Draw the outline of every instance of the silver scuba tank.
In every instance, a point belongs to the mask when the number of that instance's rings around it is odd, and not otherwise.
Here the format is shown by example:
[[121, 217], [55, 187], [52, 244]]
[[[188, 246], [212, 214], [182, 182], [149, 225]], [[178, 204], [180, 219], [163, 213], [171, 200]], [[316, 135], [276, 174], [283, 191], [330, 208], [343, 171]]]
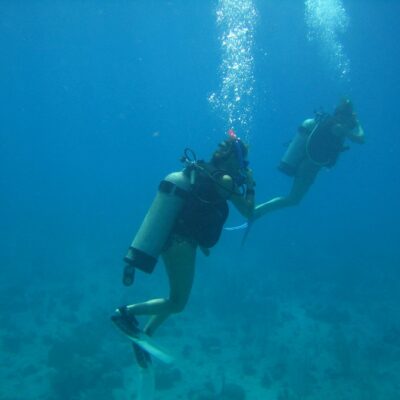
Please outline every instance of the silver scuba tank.
[[280, 162], [279, 169], [286, 174], [290, 176], [294, 176], [301, 162], [306, 156], [306, 149], [309, 131], [312, 130], [313, 126], [315, 125], [315, 121], [312, 119], [306, 119], [300, 127], [299, 130], [290, 143], [285, 153]]
[[190, 188], [190, 179], [182, 172], [175, 172], [168, 175], [160, 184], [159, 189], [132, 243], [124, 260], [128, 263], [128, 265], [148, 273], [152, 272], [157, 262], [157, 259], [164, 247], [173, 227], [177, 217], [183, 206], [185, 200], [185, 196]]

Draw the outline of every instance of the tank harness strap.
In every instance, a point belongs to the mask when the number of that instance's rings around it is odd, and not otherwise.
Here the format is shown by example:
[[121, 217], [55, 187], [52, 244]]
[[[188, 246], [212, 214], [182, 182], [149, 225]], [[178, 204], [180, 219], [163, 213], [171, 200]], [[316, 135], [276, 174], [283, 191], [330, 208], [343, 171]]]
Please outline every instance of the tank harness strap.
[[188, 194], [187, 191], [184, 190], [180, 188], [175, 184], [171, 182], [164, 180], [162, 180], [159, 185], [159, 191], [166, 194], [175, 195], [182, 198], [182, 199], [186, 199]]
[[154, 269], [157, 262], [157, 258], [151, 256], [140, 250], [130, 246], [127, 254], [124, 258], [124, 260], [128, 265], [141, 270], [147, 273], [152, 273]]

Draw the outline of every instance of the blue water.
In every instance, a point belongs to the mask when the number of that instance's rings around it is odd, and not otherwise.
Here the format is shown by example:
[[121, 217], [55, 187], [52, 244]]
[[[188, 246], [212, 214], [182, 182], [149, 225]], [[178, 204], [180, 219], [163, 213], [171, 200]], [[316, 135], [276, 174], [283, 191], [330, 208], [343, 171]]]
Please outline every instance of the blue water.
[[[48, 350], [57, 341], [50, 327], [66, 323], [68, 332], [80, 326], [82, 312], [88, 317], [99, 308], [104, 311], [104, 319], [96, 323], [110, 336], [107, 315], [121, 301], [139, 300], [138, 293], [120, 286], [121, 260], [156, 191], [160, 178], [181, 167], [179, 159], [185, 146], [194, 148], [200, 158], [208, 158], [227, 128], [227, 117], [210, 104], [209, 96], [221, 86], [221, 28], [216, 22], [217, 1], [4, 1], [0, 1], [0, 42], [2, 57], [0, 65], [0, 223], [2, 352], [11, 352], [9, 338], [14, 337], [15, 360], [1, 370], [0, 379], [8, 388], [1, 400], [17, 399], [10, 388], [22, 381], [19, 362], [24, 356], [25, 329], [18, 324], [32, 314], [28, 332], [35, 332], [34, 345], [42, 344], [33, 365], [38, 369], [24, 377], [30, 379], [45, 370]], [[266, 324], [263, 317], [272, 301], [274, 308], [287, 301], [308, 313], [316, 304], [346, 312], [351, 321], [362, 319], [365, 325], [331, 323], [343, 333], [354, 368], [346, 376], [338, 374], [339, 387], [350, 385], [355, 391], [348, 399], [366, 398], [362, 388], [369, 384], [375, 399], [395, 399], [400, 390], [394, 383], [400, 375], [400, 314], [394, 305], [399, 303], [400, 227], [399, 197], [400, 185], [398, 156], [400, 152], [398, 99], [400, 60], [399, 27], [400, 3], [393, 1], [343, 1], [350, 24], [338, 37], [351, 67], [345, 78], [338, 76], [332, 61], [321, 50], [321, 40], [308, 41], [303, 2], [286, 0], [277, 2], [253, 1], [257, 12], [252, 50], [254, 87], [249, 132], [240, 132], [250, 140], [250, 159], [257, 185], [257, 203], [288, 192], [291, 181], [275, 169], [285, 149], [284, 145], [294, 134], [299, 124], [321, 107], [330, 112], [343, 94], [352, 98], [366, 135], [366, 145], [352, 145], [332, 170], [322, 172], [300, 206], [274, 213], [255, 223], [245, 248], [238, 250], [242, 232], [226, 232], [209, 259], [199, 256], [198, 273], [189, 308], [176, 324], [196, 327], [203, 308], [243, 330], [248, 321], [252, 326], [247, 335], [274, 330], [283, 321]], [[61, 399], [63, 390], [50, 378], [36, 381], [37, 398]], [[165, 279], [159, 270], [152, 278], [137, 278], [147, 288], [143, 295], [157, 297]], [[79, 387], [79, 378], [68, 399], [103, 391], [94, 384]], [[318, 374], [319, 384], [311, 391], [287, 399], [322, 398], [325, 378]], [[289, 375], [271, 386], [284, 396], [284, 386], [295, 392], [296, 387]], [[56, 309], [64, 304], [73, 317], [60, 321], [58, 311], [45, 310], [54, 300]], [[228, 225], [242, 224], [243, 219], [233, 210]], [[296, 368], [293, 359], [281, 355], [289, 370]], [[371, 374], [367, 377], [356, 373], [361, 364]], [[112, 370], [118, 375], [120, 364], [116, 356]], [[123, 392], [124, 385], [118, 381], [113, 387]], [[242, 384], [249, 394], [253, 389], [246, 383]], [[375, 376], [373, 366], [379, 363], [379, 371]], [[265, 334], [265, 341], [278, 339]], [[91, 280], [95, 288], [88, 294]], [[126, 398], [114, 393], [115, 399]], [[334, 358], [336, 350], [327, 353]]]

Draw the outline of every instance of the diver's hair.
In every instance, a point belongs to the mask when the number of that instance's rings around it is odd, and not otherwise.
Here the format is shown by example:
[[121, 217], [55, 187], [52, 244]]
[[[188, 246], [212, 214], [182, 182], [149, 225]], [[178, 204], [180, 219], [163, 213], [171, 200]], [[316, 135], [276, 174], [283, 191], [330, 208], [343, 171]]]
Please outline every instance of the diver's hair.
[[350, 99], [344, 96], [334, 110], [334, 117], [338, 120], [346, 124], [349, 128], [353, 129], [357, 124], [357, 119], [356, 115], [354, 111], [353, 105]]
[[[218, 167], [227, 159], [232, 155], [236, 153], [235, 146], [235, 139], [229, 138], [219, 143], [218, 148], [213, 154], [210, 162], [216, 167]], [[241, 141], [243, 153], [243, 156], [246, 157], [248, 153], [248, 145]]]
[[344, 116], [349, 116], [353, 115], [354, 112], [353, 105], [350, 99], [346, 97], [345, 97], [340, 100], [334, 111], [334, 115], [337, 116], [339, 115]]

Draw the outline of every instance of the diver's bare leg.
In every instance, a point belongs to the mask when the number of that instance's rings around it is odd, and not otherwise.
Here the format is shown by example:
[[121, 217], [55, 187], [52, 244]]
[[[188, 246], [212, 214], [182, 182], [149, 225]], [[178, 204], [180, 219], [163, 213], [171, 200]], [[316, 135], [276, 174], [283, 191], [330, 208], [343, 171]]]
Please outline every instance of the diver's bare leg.
[[264, 203], [257, 205], [254, 210], [253, 215], [253, 219], [257, 219], [263, 216], [268, 213], [288, 206], [287, 198], [285, 197], [276, 197]]
[[285, 197], [277, 197], [270, 200], [255, 207], [253, 215], [254, 219], [257, 219], [270, 212], [283, 208], [298, 205], [313, 183], [320, 168], [306, 160], [300, 165], [296, 175], [294, 178], [293, 184], [289, 195]]
[[168, 276], [170, 291], [169, 298], [154, 299], [146, 302], [127, 306], [128, 312], [138, 315], [152, 315], [144, 330], [147, 334], [152, 335], [157, 328], [167, 319], [170, 314], [181, 312], [184, 308], [188, 300], [191, 290], [194, 278], [195, 266], [196, 246], [186, 241], [175, 241], [162, 255]]

